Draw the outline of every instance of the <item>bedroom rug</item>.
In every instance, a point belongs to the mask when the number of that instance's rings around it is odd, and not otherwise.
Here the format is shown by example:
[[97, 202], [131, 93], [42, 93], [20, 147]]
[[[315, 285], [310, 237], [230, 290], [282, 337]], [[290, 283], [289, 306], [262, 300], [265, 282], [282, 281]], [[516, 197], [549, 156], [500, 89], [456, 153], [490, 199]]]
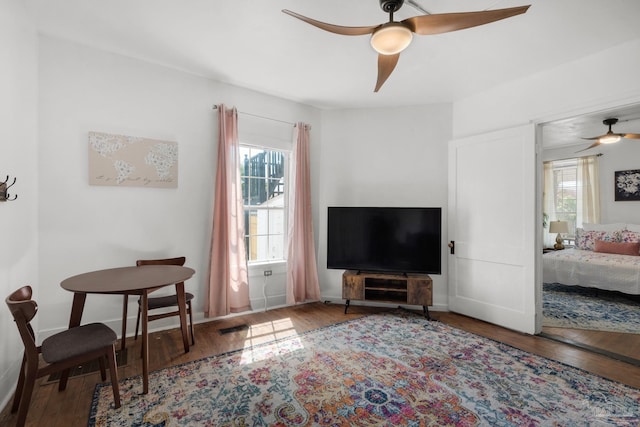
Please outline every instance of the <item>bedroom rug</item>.
[[543, 326], [595, 330], [630, 333], [640, 333], [640, 303], [613, 292], [598, 291], [596, 298], [595, 290], [574, 286], [568, 286], [556, 283], [552, 284], [543, 284]]
[[97, 385], [90, 413], [89, 426], [399, 426], [575, 426], [596, 425], [637, 426], [640, 421], [640, 390], [635, 389], [449, 326], [408, 312], [372, 315], [319, 329], [307, 333], [164, 369], [151, 373], [149, 393], [141, 396], [141, 377], [124, 378], [120, 384], [124, 406], [114, 410], [110, 385]]

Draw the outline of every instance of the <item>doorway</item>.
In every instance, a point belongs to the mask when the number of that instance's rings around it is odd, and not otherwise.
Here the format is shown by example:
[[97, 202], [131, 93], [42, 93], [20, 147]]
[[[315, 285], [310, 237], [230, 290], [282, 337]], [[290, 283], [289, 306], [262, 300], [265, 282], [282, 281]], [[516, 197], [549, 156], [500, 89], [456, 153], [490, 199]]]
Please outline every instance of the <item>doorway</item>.
[[[587, 149], [595, 141], [582, 139], [602, 135], [609, 131], [607, 124], [602, 123], [607, 119], [618, 118], [617, 123], [613, 127], [613, 133], [640, 133], [640, 105], [631, 105], [549, 122], [541, 124], [542, 144], [542, 161], [571, 159], [583, 156], [600, 154], [599, 163], [600, 205], [600, 224], [634, 224], [640, 221], [640, 201], [617, 201], [615, 195], [615, 172], [640, 169], [640, 141], [633, 139], [624, 139], [614, 144], [606, 145], [602, 144]], [[614, 325], [609, 325], [604, 329], [592, 326], [586, 322], [559, 326], [554, 323], [542, 321], [542, 335], [613, 357], [640, 366], [637, 354], [640, 354], [640, 329], [635, 332], [628, 328], [623, 332], [617, 331]], [[593, 304], [606, 303], [610, 297], [627, 297], [638, 305], [638, 312], [640, 317], [640, 296], [621, 293], [611, 295], [604, 290], [589, 288], [581, 289], [573, 283], [566, 290], [575, 290], [576, 306], [579, 297], [586, 297], [585, 302]], [[545, 285], [542, 291], [543, 306], [549, 300], [553, 286]], [[572, 298], [574, 293], [568, 292], [566, 298]], [[575, 234], [568, 234], [564, 237], [575, 237]], [[544, 232], [548, 236], [548, 226]], [[567, 246], [570, 247], [573, 242], [569, 241]], [[568, 318], [575, 315], [567, 313]], [[583, 224], [576, 224], [580, 229]], [[558, 289], [562, 290], [562, 283]]]

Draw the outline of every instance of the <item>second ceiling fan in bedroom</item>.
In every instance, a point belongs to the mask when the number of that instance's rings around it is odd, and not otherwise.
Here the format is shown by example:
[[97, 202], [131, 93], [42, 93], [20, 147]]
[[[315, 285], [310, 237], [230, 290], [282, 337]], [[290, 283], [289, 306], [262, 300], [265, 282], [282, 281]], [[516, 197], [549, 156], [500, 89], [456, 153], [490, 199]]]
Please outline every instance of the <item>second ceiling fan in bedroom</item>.
[[590, 140], [596, 140], [590, 146], [577, 152], [585, 151], [600, 145], [601, 144], [610, 144], [615, 143], [623, 139], [640, 139], [640, 134], [634, 133], [614, 133], [612, 130], [612, 126], [619, 122], [618, 118], [608, 118], [603, 120], [603, 124], [608, 127], [608, 132], [602, 135], [597, 136], [593, 137], [584, 137], [581, 139]]
[[378, 53], [378, 76], [374, 92], [378, 92], [395, 68], [401, 52], [410, 44], [414, 33], [421, 35], [434, 35], [473, 27], [482, 25], [525, 13], [531, 5], [501, 9], [469, 12], [419, 15], [399, 21], [393, 21], [393, 14], [399, 10], [403, 4], [405, 0], [380, 0], [380, 6], [384, 12], [389, 13], [389, 22], [380, 25], [350, 27], [331, 24], [312, 19], [286, 9], [282, 11], [287, 14], [326, 31], [342, 35], [354, 36], [371, 34], [371, 45]]

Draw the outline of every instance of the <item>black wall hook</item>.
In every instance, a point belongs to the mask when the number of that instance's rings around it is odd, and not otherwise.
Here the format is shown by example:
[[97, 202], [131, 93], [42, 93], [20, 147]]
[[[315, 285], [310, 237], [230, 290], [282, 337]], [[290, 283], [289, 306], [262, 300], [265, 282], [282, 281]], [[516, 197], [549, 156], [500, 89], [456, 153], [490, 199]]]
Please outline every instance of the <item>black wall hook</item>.
[[9, 176], [8, 174], [4, 182], [0, 182], [0, 202], [9, 201], [13, 201], [17, 199], [17, 195], [14, 195], [13, 199], [12, 197], [11, 199], [11, 195], [6, 191], [17, 182], [15, 176], [11, 184], [7, 184], [9, 181]]

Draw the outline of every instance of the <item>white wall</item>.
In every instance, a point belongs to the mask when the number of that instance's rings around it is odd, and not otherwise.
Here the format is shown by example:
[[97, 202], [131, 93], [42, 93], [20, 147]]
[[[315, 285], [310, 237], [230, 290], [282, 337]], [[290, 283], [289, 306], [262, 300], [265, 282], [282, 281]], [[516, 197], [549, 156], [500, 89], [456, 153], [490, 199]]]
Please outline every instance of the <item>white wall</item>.
[[[540, 73], [533, 74], [524, 78], [510, 82], [454, 103], [453, 110], [453, 135], [457, 138], [531, 122], [544, 122], [608, 108], [638, 102], [640, 98], [640, 82], [637, 71], [640, 66], [640, 39], [638, 39]], [[625, 66], [616, 66], [623, 61]]]
[[[640, 102], [640, 80], [637, 76], [637, 71], [640, 67], [640, 40], [634, 40], [552, 69], [531, 75], [516, 81], [509, 82], [455, 103], [453, 109], [453, 132], [456, 138], [531, 122], [541, 123]], [[636, 162], [640, 147], [628, 148], [629, 152], [623, 151], [616, 154], [609, 150], [601, 159], [601, 188], [604, 192], [601, 202], [603, 222], [633, 221], [625, 218], [639, 218], [640, 205], [636, 202], [613, 202], [613, 171], [640, 168]], [[555, 154], [555, 158], [567, 157], [572, 149], [568, 148]], [[625, 66], [611, 66], [620, 63], [620, 58], [625, 58]], [[544, 158], [550, 158], [548, 153], [544, 153]]]
[[434, 286], [434, 305], [436, 309], [447, 309], [446, 273], [447, 269], [446, 234], [447, 178], [447, 143], [451, 138], [451, 107], [448, 103], [435, 105], [398, 108], [339, 110], [323, 112], [322, 143], [321, 160], [319, 166], [321, 177], [319, 181], [319, 213], [316, 217], [319, 225], [318, 246], [318, 268], [323, 300], [341, 301], [341, 270], [330, 270], [326, 268], [327, 206], [426, 206], [443, 208], [442, 275], [432, 275]]
[[[226, 85], [171, 69], [43, 36], [40, 40], [39, 156], [40, 178], [39, 182], [40, 252], [41, 296], [48, 303], [40, 315], [42, 333], [55, 332], [67, 325], [73, 295], [60, 288], [60, 282], [67, 277], [88, 271], [134, 264], [136, 259], [184, 255], [197, 273], [185, 286], [196, 295], [194, 310], [201, 319], [206, 296], [213, 186], [217, 151], [217, 116], [212, 106], [220, 103], [237, 106], [240, 111], [291, 122], [302, 121], [312, 124], [319, 132], [320, 113], [316, 109], [233, 86]], [[98, 131], [178, 141], [179, 150], [179, 181], [177, 189], [97, 187], [88, 185], [88, 131]], [[122, 296], [88, 296], [83, 321], [103, 321], [119, 332]], [[275, 139], [286, 139], [294, 127], [239, 114], [240, 134], [247, 136], [266, 132]], [[270, 281], [269, 293], [284, 295], [284, 269], [275, 269]], [[262, 303], [262, 275], [252, 276], [251, 295], [258, 308]], [[128, 330], [133, 331], [137, 304], [131, 301]], [[164, 326], [160, 321], [151, 325], [156, 328]]]
[[[1, 0], [0, 5], [0, 95], [0, 181], [4, 181], [7, 174], [13, 180], [14, 176], [18, 180], [8, 193], [18, 195], [17, 201], [0, 203], [0, 296], [2, 300], [19, 287], [30, 284], [38, 297], [37, 242], [37, 186], [38, 172], [36, 160], [37, 133], [37, 37], [35, 29], [27, 15], [22, 0]], [[11, 314], [3, 303], [0, 309], [0, 408], [4, 407], [11, 397], [22, 357], [22, 344]]]
[[[618, 143], [610, 145], [603, 145], [593, 151], [604, 154], [598, 159], [599, 165], [599, 175], [601, 214], [601, 223], [627, 223], [636, 224], [640, 223], [640, 201], [615, 201], [615, 184], [614, 175], [616, 171], [636, 169], [640, 169], [640, 144], [633, 140], [623, 140]], [[552, 160], [576, 156], [576, 150], [584, 148], [584, 144], [580, 146], [575, 145], [554, 149], [548, 149], [544, 151], [543, 160]]]
[[604, 155], [599, 159], [600, 173], [601, 203], [601, 223], [613, 223], [618, 222], [636, 224], [640, 223], [640, 201], [615, 201], [615, 182], [614, 175], [615, 171], [640, 169], [640, 144], [634, 140], [622, 140], [621, 142], [602, 151]]

